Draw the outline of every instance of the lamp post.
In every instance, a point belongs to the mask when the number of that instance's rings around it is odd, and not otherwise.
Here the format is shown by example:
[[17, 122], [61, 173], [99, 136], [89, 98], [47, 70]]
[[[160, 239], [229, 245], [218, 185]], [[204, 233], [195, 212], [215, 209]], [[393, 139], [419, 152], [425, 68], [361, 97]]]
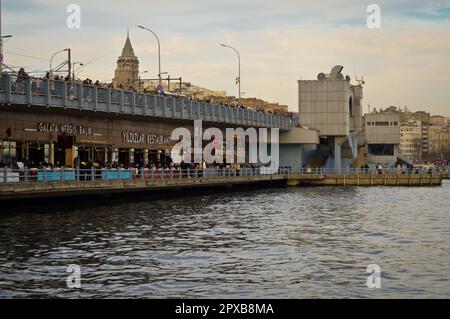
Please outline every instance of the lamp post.
[[144, 30], [146, 30], [150, 32], [156, 37], [158, 45], [158, 57], [159, 71], [158, 76], [159, 80], [159, 84], [162, 85], [161, 74], [161, 55], [160, 42], [159, 38], [155, 32], [154, 32], [150, 29], [140, 25], [138, 25], [138, 27]]
[[85, 65], [81, 62], [73, 62], [72, 67], [73, 65], [72, 70], [73, 74], [72, 75], [73, 80], [75, 81], [75, 67], [76, 65], [83, 66]]
[[239, 51], [235, 48], [231, 46], [223, 44], [220, 45], [223, 47], [229, 48], [235, 51], [238, 57], [238, 80], [239, 88], [238, 86], [239, 91], [238, 93], [239, 101], [240, 103], [241, 97], [241, 62], [240, 55]]
[[139, 85], [139, 89], [140, 91], [142, 87], [141, 82], [141, 78], [140, 74], [144, 74], [149, 72], [146, 70], [141, 72], [140, 71], [138, 79]]

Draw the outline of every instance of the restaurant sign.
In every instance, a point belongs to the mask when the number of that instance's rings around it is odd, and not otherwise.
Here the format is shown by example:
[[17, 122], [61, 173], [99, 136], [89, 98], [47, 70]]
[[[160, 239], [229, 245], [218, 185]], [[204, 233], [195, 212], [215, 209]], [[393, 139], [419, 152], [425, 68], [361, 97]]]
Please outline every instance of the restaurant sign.
[[39, 123], [38, 126], [38, 132], [45, 133], [53, 133], [71, 135], [79, 135], [90, 136], [94, 135], [94, 130], [90, 127], [80, 125], [68, 124], [45, 123]]
[[127, 131], [123, 131], [122, 134], [123, 138], [123, 142], [131, 144], [139, 144], [162, 145], [170, 145], [172, 142], [170, 138], [170, 137], [154, 134], [149, 134], [134, 132]]

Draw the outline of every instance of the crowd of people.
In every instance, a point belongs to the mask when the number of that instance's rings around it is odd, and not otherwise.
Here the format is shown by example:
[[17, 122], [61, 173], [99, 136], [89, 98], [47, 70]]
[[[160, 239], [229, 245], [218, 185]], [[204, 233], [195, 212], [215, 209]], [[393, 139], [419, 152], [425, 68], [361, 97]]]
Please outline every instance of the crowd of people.
[[[169, 95], [176, 98], [184, 98], [192, 101], [222, 105], [227, 107], [254, 110], [265, 113], [293, 117], [293, 112], [274, 111], [266, 110], [261, 107], [254, 108], [243, 104], [239, 99], [229, 99], [225, 101], [222, 100], [215, 102], [214, 97], [198, 98], [192, 95], [185, 96], [171, 93], [165, 91], [160, 83], [155, 89], [136, 87], [132, 85], [126, 86], [120, 84], [116, 86], [114, 83], [103, 83], [98, 80], [94, 81], [88, 78], [81, 80], [79, 79], [75, 80], [68, 75], [64, 76], [57, 74], [52, 74], [52, 72], [48, 72], [40, 79], [43, 80], [62, 81], [70, 83], [79, 83], [85, 85], [91, 85], [100, 88], [104, 88], [117, 89], [131, 92], [165, 96]], [[14, 84], [23, 87], [24, 79], [29, 76], [26, 72], [24, 68], [20, 68], [17, 73], [17, 77]], [[32, 85], [36, 88], [36, 83]]]
[[204, 162], [196, 164], [188, 163], [175, 164], [172, 162], [164, 163], [158, 162], [151, 162], [145, 165], [142, 163], [133, 163], [127, 165], [116, 163], [103, 163], [100, 161], [82, 161], [76, 156], [73, 166], [65, 166], [57, 161], [54, 164], [50, 162], [41, 162], [27, 161], [14, 163], [11, 161], [2, 165], [3, 169], [18, 172], [23, 176], [27, 175], [30, 180], [38, 176], [39, 172], [46, 172], [48, 176], [53, 173], [58, 173], [63, 172], [68, 173], [72, 172], [73, 176], [79, 174], [79, 180], [109, 179], [107, 173], [117, 173], [122, 174], [122, 179], [136, 179], [143, 178], [147, 179], [156, 178], [197, 178], [213, 176], [229, 176], [252, 175], [258, 174], [263, 165], [249, 164], [207, 164]]

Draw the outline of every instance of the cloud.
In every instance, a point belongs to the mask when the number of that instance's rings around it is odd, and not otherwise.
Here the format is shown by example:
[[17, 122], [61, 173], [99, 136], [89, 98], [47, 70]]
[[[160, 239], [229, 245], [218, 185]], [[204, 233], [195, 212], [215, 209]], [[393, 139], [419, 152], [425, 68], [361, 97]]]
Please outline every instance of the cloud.
[[318, 72], [327, 72], [335, 64], [345, 65], [344, 71], [353, 77], [364, 75], [367, 81], [364, 103], [379, 107], [392, 104], [407, 105], [412, 109], [426, 108], [434, 112], [450, 115], [448, 90], [450, 59], [450, 41], [443, 41], [450, 36], [448, 4], [438, 1], [401, 0], [397, 1], [377, 1], [382, 10], [382, 28], [376, 31], [366, 28], [366, 7], [371, 1], [330, 0], [325, 2], [296, 0], [269, 1], [249, 0], [207, 1], [153, 1], [135, 0], [131, 2], [99, 0], [95, 1], [77, 0], [82, 9], [82, 27], [79, 31], [65, 28], [66, 6], [75, 1], [31, 0], [17, 0], [4, 4], [4, 32], [12, 33], [16, 36], [5, 44], [7, 64], [26, 65], [30, 69], [43, 70], [47, 68], [45, 61], [8, 54], [8, 51], [49, 58], [54, 51], [71, 46], [75, 61], [94, 61], [83, 69], [81, 76], [108, 81], [112, 79], [116, 61], [125, 41], [126, 29], [130, 27], [132, 43], [141, 63], [141, 70], [148, 70], [153, 77], [157, 75], [157, 58], [156, 41], [151, 33], [135, 28], [136, 23], [147, 25], [160, 35], [162, 48], [162, 69], [174, 77], [180, 76], [199, 85], [236, 94], [237, 58], [231, 50], [220, 47], [219, 43], [226, 43], [239, 48], [242, 58], [242, 88], [248, 96], [256, 96], [287, 104], [294, 112], [297, 108], [297, 82], [298, 78], [315, 79]]

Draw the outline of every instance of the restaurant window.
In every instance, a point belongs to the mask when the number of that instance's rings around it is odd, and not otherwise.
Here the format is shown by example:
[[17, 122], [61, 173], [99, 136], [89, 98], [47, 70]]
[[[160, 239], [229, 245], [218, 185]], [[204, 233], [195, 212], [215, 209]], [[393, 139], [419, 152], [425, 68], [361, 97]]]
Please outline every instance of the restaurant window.
[[43, 165], [43, 163], [45, 163], [49, 156], [49, 146], [48, 144], [44, 144], [37, 142], [39, 143], [29, 143], [27, 153], [28, 151], [28, 158], [30, 167], [34, 167], [39, 165], [39, 164]]
[[119, 164], [126, 166], [129, 166], [130, 164], [130, 154], [129, 149], [121, 148], [119, 148]]

